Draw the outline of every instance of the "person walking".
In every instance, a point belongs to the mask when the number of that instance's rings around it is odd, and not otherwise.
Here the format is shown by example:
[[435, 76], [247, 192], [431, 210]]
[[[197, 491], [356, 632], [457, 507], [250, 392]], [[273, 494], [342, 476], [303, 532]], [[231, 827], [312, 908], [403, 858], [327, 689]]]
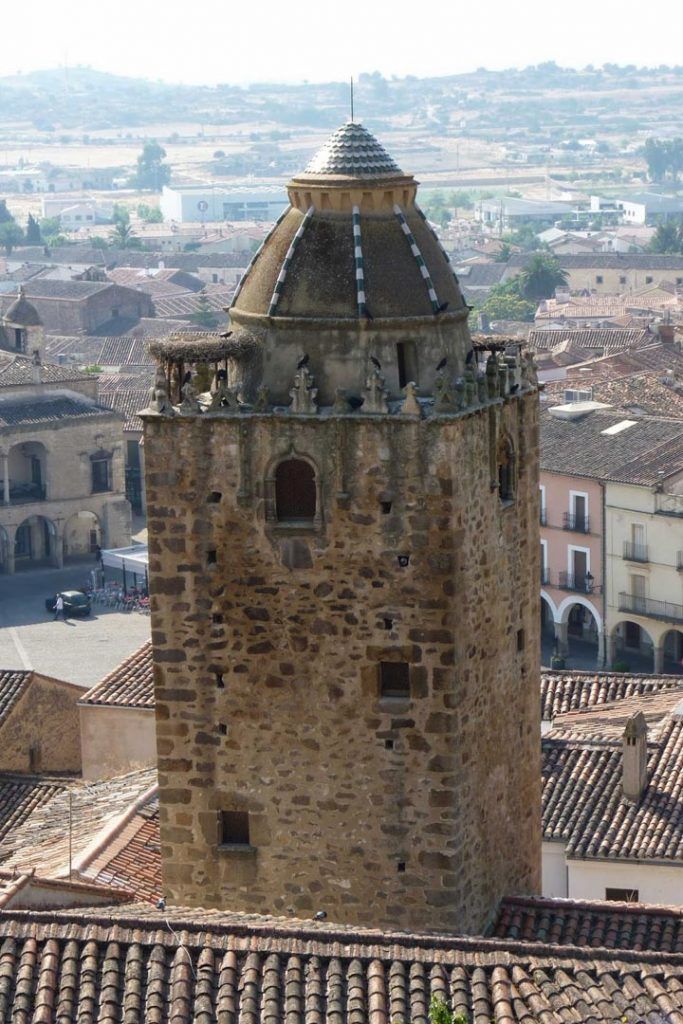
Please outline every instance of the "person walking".
[[64, 609], [64, 600], [61, 593], [56, 596], [55, 603], [54, 618], [55, 622], [61, 614], [64, 621], [66, 621], [66, 617]]

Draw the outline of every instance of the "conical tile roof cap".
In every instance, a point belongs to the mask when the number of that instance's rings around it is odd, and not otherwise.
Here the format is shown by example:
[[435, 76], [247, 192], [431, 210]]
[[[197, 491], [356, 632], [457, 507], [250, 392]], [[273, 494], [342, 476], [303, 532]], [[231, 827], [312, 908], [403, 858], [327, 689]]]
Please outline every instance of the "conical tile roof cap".
[[3, 318], [6, 322], [25, 327], [42, 326], [42, 321], [35, 306], [26, 299], [23, 286], [20, 286], [17, 297], [4, 314]]
[[354, 178], [368, 178], [398, 175], [403, 175], [402, 171], [374, 136], [360, 123], [349, 121], [336, 130], [305, 168], [304, 175], [319, 175], [342, 176]]

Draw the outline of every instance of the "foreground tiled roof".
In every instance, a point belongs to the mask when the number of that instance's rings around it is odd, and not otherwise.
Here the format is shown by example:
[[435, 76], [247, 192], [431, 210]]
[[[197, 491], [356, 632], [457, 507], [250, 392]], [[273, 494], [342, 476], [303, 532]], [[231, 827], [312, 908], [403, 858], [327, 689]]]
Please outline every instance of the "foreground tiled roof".
[[25, 822], [6, 832], [0, 842], [0, 861], [6, 869], [15, 867], [22, 872], [34, 867], [38, 873], [47, 877], [62, 877], [68, 873], [69, 862], [76, 868], [87, 849], [96, 841], [103, 842], [111, 833], [116, 831], [124, 815], [129, 815], [136, 803], [156, 785], [156, 768], [147, 768], [108, 780], [85, 784], [71, 784], [68, 793], [59, 792], [48, 802], [37, 808]]
[[530, 330], [527, 345], [532, 351], [545, 351], [554, 349], [561, 343], [569, 343], [569, 350], [580, 349], [601, 349], [606, 353], [633, 348], [642, 342], [647, 332], [641, 329], [623, 329], [596, 328], [580, 329], [575, 328], [555, 330]]
[[670, 908], [609, 902], [562, 900], [557, 899], [507, 898], [502, 900], [489, 934], [497, 937], [534, 943], [539, 942], [562, 946], [599, 947], [639, 951], [657, 950], [663, 953], [683, 954], [683, 911], [681, 907]]
[[32, 872], [20, 873], [0, 870], [0, 908], [27, 905], [24, 898], [28, 889], [37, 889], [51, 893], [55, 905], [69, 906], [74, 896], [82, 906], [88, 899], [95, 897], [97, 903], [135, 899], [137, 894], [105, 885], [71, 879], [61, 879], [57, 881], [43, 878]]
[[681, 685], [681, 678], [666, 676], [621, 674], [609, 672], [569, 672], [544, 670], [541, 675], [541, 716], [544, 721], [550, 721], [564, 713], [610, 704], [631, 697], [652, 694], [664, 691], [678, 691]]
[[547, 382], [542, 395], [543, 404], [557, 404], [564, 401], [564, 393], [566, 389], [591, 387], [594, 400], [625, 410], [637, 411], [645, 415], [683, 419], [683, 384], [677, 389], [673, 386], [664, 382], [661, 371], [649, 371], [620, 377], [614, 380], [598, 378], [593, 380], [587, 373], [587, 382], [576, 378]]
[[94, 860], [87, 867], [81, 877], [91, 878], [94, 883], [126, 891], [136, 899], [156, 904], [163, 892], [162, 879], [158, 796], [154, 795], [111, 839]]
[[122, 429], [127, 432], [138, 432], [142, 433], [143, 427], [142, 421], [138, 414], [140, 410], [147, 408], [149, 403], [150, 385], [143, 387], [132, 387], [123, 385], [119, 388], [100, 391], [99, 398], [100, 404], [104, 405], [122, 413], [126, 417]]
[[614, 1021], [680, 1024], [683, 1017], [683, 956], [677, 953], [582, 948], [510, 940], [364, 931], [331, 925], [187, 910], [160, 911], [135, 904], [89, 911], [13, 912], [0, 913], [0, 948], [2, 952], [1, 1019], [16, 1021], [124, 1021], [128, 1024], [175, 1024], [220, 1022], [246, 1024], [387, 1024], [427, 1024], [431, 998], [443, 1000], [451, 1012], [474, 1024], [543, 1024]]
[[[629, 698], [630, 711], [647, 710], [648, 701], [659, 705], [661, 721], [648, 735], [647, 786], [637, 803], [624, 799], [622, 788], [622, 749], [621, 736], [624, 726], [624, 701], [597, 709], [599, 717], [586, 712], [571, 712], [556, 719], [552, 731], [542, 740], [542, 764], [543, 786], [542, 811], [544, 840], [564, 843], [567, 857], [649, 860], [676, 862], [683, 858], [683, 712], [683, 690], [677, 694], [665, 692], [639, 698]], [[662, 705], [665, 699], [679, 704], [677, 710], [667, 715]]]
[[214, 313], [223, 313], [230, 302], [234, 293], [234, 288], [223, 288], [219, 290], [206, 292], [204, 300], [200, 299], [198, 294], [188, 292], [182, 295], [154, 297], [154, 306], [157, 317], [162, 318], [186, 318], [202, 311], [202, 301], [206, 302], [207, 307]]
[[[71, 780], [2, 773], [0, 777], [0, 847], [6, 837], [12, 834], [29, 820], [35, 811], [51, 801], [54, 797], [65, 792]], [[4, 858], [0, 854], [0, 861]]]
[[80, 702], [86, 704], [141, 708], [154, 708], [154, 694], [152, 648], [152, 642], [148, 641], [127, 658], [101, 681], [85, 693]]

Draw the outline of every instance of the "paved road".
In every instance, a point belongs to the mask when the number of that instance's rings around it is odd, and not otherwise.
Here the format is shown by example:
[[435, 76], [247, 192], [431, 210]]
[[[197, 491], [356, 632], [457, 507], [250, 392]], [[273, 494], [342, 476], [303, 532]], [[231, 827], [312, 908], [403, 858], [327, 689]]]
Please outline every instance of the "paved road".
[[55, 677], [86, 686], [93, 685], [150, 637], [150, 617], [137, 612], [125, 613], [94, 605], [92, 616], [86, 619], [55, 620], [45, 609], [45, 598], [60, 590], [81, 588], [92, 564], [73, 566], [62, 570], [50, 569], [18, 573], [12, 576], [0, 575], [0, 670], [32, 668]]

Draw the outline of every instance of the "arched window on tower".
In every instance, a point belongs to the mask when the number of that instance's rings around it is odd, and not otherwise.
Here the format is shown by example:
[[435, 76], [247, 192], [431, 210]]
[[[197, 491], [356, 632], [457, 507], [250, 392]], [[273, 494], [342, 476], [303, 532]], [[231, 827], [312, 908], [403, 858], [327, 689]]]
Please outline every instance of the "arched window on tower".
[[279, 462], [275, 474], [275, 493], [276, 517], [279, 522], [314, 523], [317, 501], [315, 473], [310, 463], [302, 459], [292, 458]]
[[514, 448], [509, 438], [505, 435], [499, 440], [497, 461], [498, 471], [498, 488], [500, 501], [506, 503], [513, 501], [515, 497], [516, 482], [515, 475], [515, 457]]

